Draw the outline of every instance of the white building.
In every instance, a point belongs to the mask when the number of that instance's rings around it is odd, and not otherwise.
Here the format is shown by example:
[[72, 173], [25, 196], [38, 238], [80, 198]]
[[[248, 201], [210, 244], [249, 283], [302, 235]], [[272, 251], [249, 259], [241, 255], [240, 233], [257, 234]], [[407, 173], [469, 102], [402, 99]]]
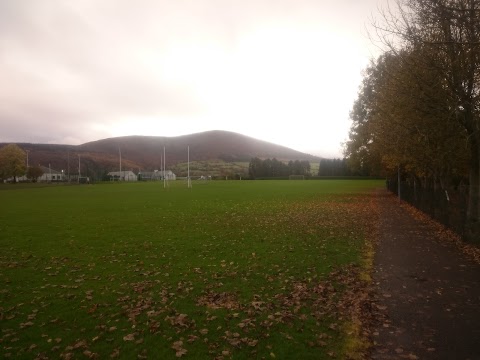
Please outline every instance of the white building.
[[65, 181], [65, 175], [63, 171], [63, 170], [60, 172], [56, 170], [49, 168], [51, 167], [40, 166], [43, 172], [42, 176], [41, 176], [36, 180], [39, 182], [54, 182]]
[[162, 180], [165, 178], [167, 180], [176, 180], [176, 176], [171, 170], [167, 170], [164, 172], [165, 171], [154, 170], [153, 172], [149, 171], [143, 171], [139, 173], [139, 176], [141, 180], [148, 181], [157, 181]]
[[136, 175], [131, 171], [118, 171], [114, 172], [110, 172], [107, 174], [113, 182], [114, 181], [136, 181], [138, 180], [137, 175]]

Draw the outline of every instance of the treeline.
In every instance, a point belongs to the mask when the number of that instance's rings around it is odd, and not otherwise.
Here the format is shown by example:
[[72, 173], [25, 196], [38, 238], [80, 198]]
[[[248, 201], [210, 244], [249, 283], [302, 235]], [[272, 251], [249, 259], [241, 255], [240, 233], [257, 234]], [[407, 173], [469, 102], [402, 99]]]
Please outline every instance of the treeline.
[[398, 0], [392, 8], [380, 13], [380, 20], [373, 24], [379, 41], [384, 44], [385, 52], [365, 70], [362, 85], [350, 115], [353, 122], [345, 152], [353, 169], [372, 174], [384, 174], [394, 179], [412, 183], [414, 187], [438, 189], [445, 197], [445, 191], [468, 185], [468, 203], [465, 221], [465, 237], [471, 240], [480, 239], [480, 18], [479, 1], [455, 0], [444, 1], [432, 0]]
[[299, 161], [301, 160], [290, 161], [287, 163], [277, 160], [276, 158], [263, 160], [256, 157], [257, 158], [252, 158], [249, 164], [249, 174], [250, 178], [277, 177], [281, 177], [293, 175], [302, 175], [306, 176], [310, 175], [311, 166], [309, 161]]
[[345, 158], [339, 159], [333, 158], [335, 159], [320, 159], [319, 165], [318, 176], [345, 176], [360, 175], [358, 174], [353, 174]]

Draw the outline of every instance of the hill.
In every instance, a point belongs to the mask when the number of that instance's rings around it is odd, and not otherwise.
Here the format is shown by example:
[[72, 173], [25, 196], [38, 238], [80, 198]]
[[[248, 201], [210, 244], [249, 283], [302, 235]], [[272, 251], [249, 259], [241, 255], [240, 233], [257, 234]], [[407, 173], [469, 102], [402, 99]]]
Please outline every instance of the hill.
[[164, 146], [168, 169], [187, 162], [187, 147], [190, 146], [190, 161], [220, 163], [249, 162], [252, 157], [267, 158], [276, 158], [281, 161], [302, 160], [317, 162], [320, 158], [285, 147], [232, 132], [222, 131], [210, 131], [188, 135], [175, 137], [139, 136], [129, 136], [104, 139], [79, 145], [57, 145], [22, 143], [18, 145], [29, 152], [29, 165], [36, 165], [40, 164], [46, 166], [50, 164], [52, 168], [72, 174], [78, 173], [78, 166], [79, 156], [83, 173], [91, 173], [97, 177], [108, 171], [119, 169], [119, 148], [122, 156], [122, 168], [126, 170], [147, 170], [160, 169]]

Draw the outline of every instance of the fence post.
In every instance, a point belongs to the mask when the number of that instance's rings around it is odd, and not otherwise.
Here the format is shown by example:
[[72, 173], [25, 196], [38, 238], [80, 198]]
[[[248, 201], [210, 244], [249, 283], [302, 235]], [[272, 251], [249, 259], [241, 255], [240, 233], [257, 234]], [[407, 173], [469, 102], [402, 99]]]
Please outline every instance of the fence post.
[[401, 200], [401, 183], [400, 168], [400, 164], [398, 167], [398, 195], [399, 200]]

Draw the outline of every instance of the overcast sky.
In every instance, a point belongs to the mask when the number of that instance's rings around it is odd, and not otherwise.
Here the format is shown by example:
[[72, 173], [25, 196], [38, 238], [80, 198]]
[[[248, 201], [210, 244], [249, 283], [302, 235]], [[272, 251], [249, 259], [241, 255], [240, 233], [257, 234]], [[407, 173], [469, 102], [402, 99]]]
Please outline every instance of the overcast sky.
[[210, 130], [229, 130], [324, 157], [342, 156], [341, 143], [348, 138], [349, 114], [362, 78], [361, 73], [376, 50], [366, 37], [370, 19], [377, 11], [377, 5], [387, 0], [54, 0], [0, 0], [0, 142], [20, 142], [78, 144], [113, 136], [134, 135], [175, 136]]

